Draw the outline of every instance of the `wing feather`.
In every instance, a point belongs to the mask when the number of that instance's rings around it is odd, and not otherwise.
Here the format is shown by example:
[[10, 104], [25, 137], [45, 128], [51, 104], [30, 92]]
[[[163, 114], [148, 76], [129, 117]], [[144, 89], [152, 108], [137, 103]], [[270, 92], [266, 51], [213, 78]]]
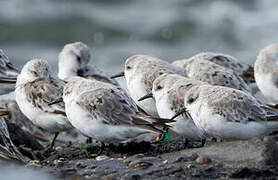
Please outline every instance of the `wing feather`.
[[260, 103], [256, 101], [256, 99], [250, 95], [241, 91], [230, 88], [217, 86], [203, 86], [203, 90], [208, 92], [201, 96], [206, 103], [214, 109], [214, 113], [216, 113], [225, 117], [226, 117], [227, 121], [245, 123], [249, 121], [266, 121], [266, 115], [267, 115], [266, 111], [262, 108]]
[[63, 87], [65, 83], [64, 82], [57, 79], [51, 78], [47, 79], [38, 79], [32, 82], [27, 83], [24, 87], [26, 95], [28, 100], [32, 102], [33, 106], [42, 110], [42, 111], [51, 113], [60, 114], [66, 117], [65, 112], [65, 107], [64, 102], [61, 102], [53, 105], [49, 105], [49, 102], [52, 102], [56, 100], [61, 97], [62, 97], [63, 93]]

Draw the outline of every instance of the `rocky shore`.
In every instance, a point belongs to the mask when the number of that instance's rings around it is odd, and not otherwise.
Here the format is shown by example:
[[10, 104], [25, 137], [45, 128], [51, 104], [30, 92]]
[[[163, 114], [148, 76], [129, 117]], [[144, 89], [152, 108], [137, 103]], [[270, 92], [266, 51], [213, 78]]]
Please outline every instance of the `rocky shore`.
[[89, 147], [74, 145], [70, 143], [56, 146], [56, 150], [48, 154], [41, 160], [31, 160], [26, 166], [37, 171], [41, 170], [51, 174], [60, 179], [155, 179], [193, 179], [206, 179], [210, 178], [225, 179], [235, 178], [250, 179], [274, 179], [278, 177], [278, 135], [273, 135], [242, 141], [220, 142], [209, 142], [202, 148], [200, 143], [192, 143], [180, 138], [158, 143], [141, 142], [137, 143], [127, 143], [126, 145], [116, 146], [111, 145], [107, 147], [101, 155], [96, 155], [100, 148], [96, 146]]

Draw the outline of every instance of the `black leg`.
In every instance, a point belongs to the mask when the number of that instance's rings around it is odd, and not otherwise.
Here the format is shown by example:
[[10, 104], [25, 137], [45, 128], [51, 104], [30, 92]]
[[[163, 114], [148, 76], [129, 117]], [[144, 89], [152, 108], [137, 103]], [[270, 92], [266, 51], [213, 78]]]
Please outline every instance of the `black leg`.
[[54, 147], [55, 141], [57, 138], [59, 134], [59, 132], [56, 132], [52, 141], [50, 145], [47, 150], [50, 150]]
[[206, 143], [206, 139], [205, 138], [201, 140], [202, 147], [204, 147], [205, 143]]
[[88, 137], [86, 140], [86, 144], [91, 144], [93, 142], [91, 137]]
[[185, 142], [185, 147], [187, 147], [189, 142], [189, 141], [186, 137]]
[[101, 143], [100, 150], [97, 154], [98, 156], [101, 155], [101, 154], [103, 151], [105, 147], [105, 145], [102, 141]]

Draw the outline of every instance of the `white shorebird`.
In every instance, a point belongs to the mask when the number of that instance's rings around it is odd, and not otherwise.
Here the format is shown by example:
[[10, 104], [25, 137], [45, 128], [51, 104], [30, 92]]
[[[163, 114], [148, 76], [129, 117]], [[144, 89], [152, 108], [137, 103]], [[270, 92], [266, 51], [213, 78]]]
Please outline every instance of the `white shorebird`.
[[266, 135], [278, 129], [277, 115], [269, 116], [267, 113], [259, 102], [251, 95], [242, 91], [222, 86], [201, 85], [199, 86], [188, 86], [185, 94], [184, 103], [185, 108], [191, 116], [197, 126], [205, 132], [209, 136], [226, 140], [247, 139], [264, 135]]
[[0, 97], [0, 116], [2, 115], [7, 121], [8, 122], [17, 124], [17, 125], [28, 132], [33, 136], [39, 140], [44, 141], [49, 141], [48, 137], [48, 133], [44, 132], [39, 128], [32, 123], [20, 110], [15, 100], [14, 99], [15, 97], [10, 98], [6, 98], [8, 97], [3, 95], [1, 96]]
[[59, 68], [58, 77], [63, 80], [67, 80], [66, 79], [74, 76], [78, 76], [90, 79], [94, 79], [100, 81], [113, 84], [115, 85], [119, 85], [116, 81], [112, 79], [105, 73], [93, 65], [89, 65], [90, 59], [91, 58], [90, 51], [87, 45], [81, 42], [74, 42], [76, 43], [72, 43], [66, 44], [62, 50], [59, 55], [59, 62], [58, 64]]
[[[200, 59], [212, 62], [217, 64], [223, 67], [230, 69], [240, 76], [247, 82], [245, 83], [253, 83], [255, 82], [254, 75], [254, 68], [251, 66], [247, 64], [242, 63], [239, 61], [234, 57], [230, 55], [220, 53], [210, 52], [201, 52], [187, 59]], [[173, 64], [179, 66], [179, 67], [183, 65], [184, 61], [188, 60], [186, 59], [182, 59], [184, 60], [178, 60], [173, 62]]]
[[8, 93], [14, 90], [15, 88], [16, 79], [19, 73], [17, 69], [13, 66], [9, 60], [9, 59], [1, 49], [0, 50], [0, 95]]
[[212, 85], [224, 86], [234, 88], [240, 90], [242, 90], [246, 92], [251, 93], [251, 89], [249, 87], [245, 82], [240, 76], [230, 69], [224, 67], [212, 62], [199, 58], [189, 58], [191, 59], [184, 60], [181, 62], [175, 62], [174, 64], [183, 69], [188, 76], [190, 78], [208, 83]]
[[[155, 98], [156, 106], [159, 116], [163, 118], [171, 118], [182, 109], [184, 108], [184, 96], [186, 87], [195, 85], [206, 84], [206, 83], [200, 81], [194, 80], [181, 76], [174, 74], [163, 74], [156, 79], [153, 84], [152, 93], [141, 98], [140, 101], [144, 99], [152, 96]], [[185, 114], [176, 118], [176, 122], [171, 123], [171, 129], [175, 131], [178, 134], [190, 140], [196, 141], [203, 140], [205, 137], [203, 131], [196, 126], [189, 114]]]
[[55, 139], [58, 137], [59, 132], [63, 131], [70, 130], [72, 127], [66, 116], [64, 107], [64, 103], [58, 103], [54, 105], [49, 105], [48, 103], [53, 101], [60, 97], [62, 97], [64, 82], [60, 80], [53, 78], [51, 75], [50, 67], [46, 61], [38, 59], [33, 59], [26, 63], [23, 68], [17, 79], [15, 92], [16, 96], [16, 101], [20, 109], [24, 115], [36, 125], [43, 129], [55, 134], [55, 135], [49, 149], [53, 147]]
[[65, 85], [63, 93], [63, 99], [65, 103], [66, 114], [73, 126], [85, 135], [90, 137], [103, 143], [109, 143], [116, 144], [121, 143], [138, 136], [138, 135], [152, 132], [161, 133], [162, 131], [157, 127], [164, 127], [165, 123], [170, 122], [169, 120], [148, 116], [140, 112], [139, 111], [135, 103], [124, 90], [119, 87], [106, 83], [94, 80], [83, 79], [74, 77], [69, 79], [68, 83]]
[[124, 72], [122, 72], [112, 77], [125, 76], [126, 80], [127, 86], [128, 91], [133, 100], [145, 111], [149, 114], [153, 116], [157, 116], [158, 114], [156, 108], [154, 99], [148, 99], [144, 101], [139, 102], [138, 99], [152, 91], [153, 81], [159, 76], [165, 73], [173, 73], [181, 75], [186, 76], [182, 69], [179, 68], [172, 65], [167, 62], [155, 57], [147, 55], [135, 55], [128, 58], [125, 63], [125, 68]]
[[267, 97], [270, 102], [278, 104], [278, 44], [271, 44], [260, 51], [255, 63], [255, 76], [256, 82], [259, 88], [262, 92], [265, 97]]

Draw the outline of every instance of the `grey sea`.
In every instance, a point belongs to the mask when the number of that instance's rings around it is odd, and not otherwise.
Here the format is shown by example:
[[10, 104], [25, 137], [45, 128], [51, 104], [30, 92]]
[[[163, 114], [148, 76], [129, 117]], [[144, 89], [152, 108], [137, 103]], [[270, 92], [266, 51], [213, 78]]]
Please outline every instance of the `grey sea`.
[[233, 55], [243, 62], [253, 64], [259, 49], [271, 43], [278, 41], [277, 31], [278, 27], [278, 1], [274, 0], [263, 1], [259, 0], [250, 0], [246, 1], [236, 0], [214, 0], [210, 1], [204, 0], [118, 0], [78, 0], [0, 0], [0, 46], [8, 55], [13, 63], [20, 69], [25, 62], [34, 57], [44, 58], [50, 62], [53, 69], [57, 72], [57, 57], [64, 44], [76, 41], [82, 41], [90, 46], [92, 55], [92, 62], [111, 74], [117, 72], [123, 68], [124, 61], [128, 56], [139, 53], [151, 54], [166, 60], [173, 60], [188, 57], [202, 51], [211, 51], [227, 53]]

